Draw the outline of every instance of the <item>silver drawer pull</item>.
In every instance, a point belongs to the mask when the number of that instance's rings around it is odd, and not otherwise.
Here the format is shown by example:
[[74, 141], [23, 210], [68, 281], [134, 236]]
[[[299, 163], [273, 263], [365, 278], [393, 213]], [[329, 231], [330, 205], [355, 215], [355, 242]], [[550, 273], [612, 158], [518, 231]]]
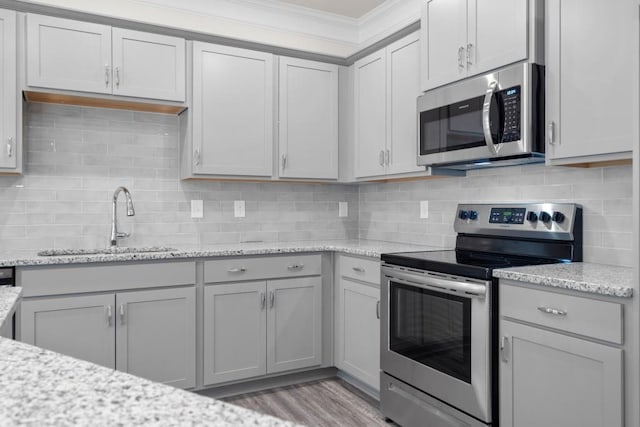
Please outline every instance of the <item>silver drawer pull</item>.
[[380, 300], [378, 300], [376, 304], [376, 315], [377, 319], [380, 319]]
[[111, 326], [112, 322], [112, 318], [113, 316], [112, 311], [112, 307], [113, 306], [109, 305], [106, 307], [106, 311], [107, 321], [108, 326]]
[[297, 264], [292, 264], [287, 267], [290, 270], [294, 271], [301, 270], [304, 268], [304, 264], [299, 264], [295, 263]]
[[230, 273], [242, 273], [246, 272], [246, 268], [244, 267], [237, 267], [233, 268], [229, 268], [228, 271]]
[[508, 363], [507, 353], [508, 349], [507, 350], [508, 344], [509, 342], [508, 337], [504, 336], [501, 337], [500, 346], [500, 352], [501, 358], [503, 362]]
[[365, 269], [361, 267], [352, 267], [353, 271], [360, 273], [364, 273], [365, 271]]
[[561, 316], [566, 316], [567, 312], [565, 311], [549, 307], [548, 307], [541, 306], [537, 307], [539, 311], [549, 314], [551, 314]]

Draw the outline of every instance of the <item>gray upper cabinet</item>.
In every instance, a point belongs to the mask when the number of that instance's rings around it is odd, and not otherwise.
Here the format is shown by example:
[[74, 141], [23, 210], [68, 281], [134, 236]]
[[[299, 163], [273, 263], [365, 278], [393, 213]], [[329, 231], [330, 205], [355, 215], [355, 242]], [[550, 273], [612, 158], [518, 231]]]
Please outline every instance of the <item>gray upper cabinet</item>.
[[261, 281], [206, 286], [204, 292], [204, 384], [208, 385], [264, 375], [266, 374], [266, 344], [267, 324], [265, 320], [266, 300], [266, 283]]
[[268, 299], [267, 324], [268, 329], [267, 338], [267, 373], [273, 373], [321, 365], [322, 358], [322, 315], [321, 308], [322, 302], [320, 277], [308, 277], [292, 279], [272, 280], [267, 282]]
[[279, 61], [279, 176], [285, 178], [296, 178], [336, 180], [338, 176], [338, 66], [293, 58], [281, 57]]
[[16, 12], [0, 9], [0, 110], [0, 169], [15, 170], [21, 168], [21, 141], [18, 134], [18, 101], [16, 59], [17, 52], [16, 47]]
[[354, 89], [355, 123], [354, 174], [356, 178], [375, 177], [425, 171], [417, 166], [417, 128], [416, 99], [420, 92], [420, 42], [419, 33], [415, 32], [397, 41], [380, 51], [374, 53], [356, 62], [353, 67], [354, 77]]
[[274, 62], [272, 54], [193, 41], [193, 95], [191, 112], [192, 116], [192, 163], [191, 168], [193, 175], [221, 175], [263, 177], [271, 177], [273, 173], [273, 160]]
[[423, 50], [422, 90], [424, 91], [515, 62], [524, 60], [528, 58], [529, 18], [529, 0], [427, 0], [423, 6], [421, 32], [422, 30]]
[[76, 296], [61, 298], [50, 298], [35, 300], [24, 300], [21, 304], [21, 317], [20, 322], [21, 338], [24, 342], [111, 368], [115, 369], [115, 343], [116, 319], [114, 294], [101, 294], [103, 295]]
[[637, 51], [637, 2], [626, 0], [611, 2], [592, 0], [548, 0], [545, 11], [546, 51], [546, 118], [547, 164], [559, 164], [630, 159], [634, 137], [634, 128], [638, 118], [634, 116], [633, 101], [637, 96], [631, 88], [636, 86], [634, 72], [635, 68], [633, 52]]
[[116, 297], [117, 324], [116, 339], [116, 369], [148, 379], [181, 388], [195, 388], [195, 289], [191, 287], [180, 288], [118, 293]]
[[27, 87], [109, 94], [173, 101], [185, 101], [185, 39], [119, 29], [103, 25], [32, 14], [27, 14], [26, 20], [27, 34], [26, 49]]

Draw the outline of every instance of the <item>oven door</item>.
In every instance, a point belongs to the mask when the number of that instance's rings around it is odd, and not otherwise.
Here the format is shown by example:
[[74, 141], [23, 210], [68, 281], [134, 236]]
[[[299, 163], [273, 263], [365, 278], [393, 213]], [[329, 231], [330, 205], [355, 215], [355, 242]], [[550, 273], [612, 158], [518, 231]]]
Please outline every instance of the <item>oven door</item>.
[[491, 397], [490, 294], [491, 288], [488, 281], [449, 276], [384, 265], [382, 269], [381, 309], [381, 370], [390, 375], [486, 423], [491, 423]]

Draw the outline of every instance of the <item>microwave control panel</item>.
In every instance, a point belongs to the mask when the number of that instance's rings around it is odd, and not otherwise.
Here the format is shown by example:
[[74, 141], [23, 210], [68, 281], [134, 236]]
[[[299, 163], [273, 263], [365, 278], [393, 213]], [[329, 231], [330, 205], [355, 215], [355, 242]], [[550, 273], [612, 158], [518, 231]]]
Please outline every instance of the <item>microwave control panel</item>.
[[504, 126], [501, 141], [506, 142], [519, 141], [521, 138], [521, 86], [516, 86], [500, 91], [500, 97], [502, 101], [504, 118]]

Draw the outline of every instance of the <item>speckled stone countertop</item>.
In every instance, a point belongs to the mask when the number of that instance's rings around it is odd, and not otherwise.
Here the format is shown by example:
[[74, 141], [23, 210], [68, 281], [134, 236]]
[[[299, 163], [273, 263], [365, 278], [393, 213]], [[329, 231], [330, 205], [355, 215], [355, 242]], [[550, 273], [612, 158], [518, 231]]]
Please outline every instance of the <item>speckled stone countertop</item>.
[[215, 245], [192, 247], [177, 247], [173, 250], [162, 252], [104, 253], [89, 255], [38, 256], [36, 251], [30, 252], [26, 251], [0, 252], [0, 266], [28, 266], [85, 263], [119, 262], [153, 260], [187, 259], [228, 256], [281, 254], [308, 252], [335, 252], [370, 257], [380, 257], [381, 253], [404, 252], [426, 250], [437, 250], [442, 248], [415, 245], [363, 240], [336, 240], [334, 241], [306, 241], [282, 243], [250, 243]]
[[295, 424], [280, 420], [213, 399], [164, 385], [22, 343], [0, 338], [0, 426], [24, 425], [29, 426], [123, 426], [260, 426], [287, 427]]
[[5, 322], [9, 320], [11, 316], [14, 312], [20, 299], [22, 292], [22, 288], [18, 287], [8, 286], [0, 286], [0, 329], [4, 326]]
[[631, 298], [633, 294], [633, 276], [631, 268], [591, 263], [571, 263], [567, 264], [553, 264], [510, 268], [494, 270], [493, 276], [499, 278], [531, 283], [540, 285], [579, 291], [595, 294], [625, 298]]

